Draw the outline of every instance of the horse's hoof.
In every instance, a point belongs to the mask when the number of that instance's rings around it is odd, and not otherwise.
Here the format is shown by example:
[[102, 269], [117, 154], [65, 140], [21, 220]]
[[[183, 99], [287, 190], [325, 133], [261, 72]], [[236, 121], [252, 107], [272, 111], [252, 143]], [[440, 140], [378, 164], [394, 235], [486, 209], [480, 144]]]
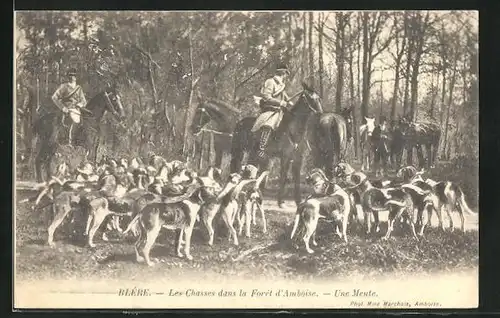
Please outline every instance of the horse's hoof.
[[155, 263], [151, 261], [149, 261], [148, 263], [147, 261], [147, 265], [150, 267], [156, 266], [155, 265]]
[[107, 242], [108, 240], [109, 242], [109, 239], [106, 233], [103, 233], [102, 238], [102, 240]]
[[92, 243], [88, 243], [88, 246], [91, 248], [95, 248], [96, 246], [96, 244]]
[[313, 254], [315, 252], [311, 249], [307, 249], [307, 251], [309, 254]]
[[191, 261], [192, 259], [193, 261], [193, 258], [190, 254], [186, 254], [186, 258]]
[[143, 261], [145, 260], [144, 257], [136, 255], [138, 256], [136, 256], [136, 261], [139, 263], [145, 262]]
[[53, 242], [48, 242], [48, 246], [51, 248], [54, 248], [55, 247], [55, 243]]

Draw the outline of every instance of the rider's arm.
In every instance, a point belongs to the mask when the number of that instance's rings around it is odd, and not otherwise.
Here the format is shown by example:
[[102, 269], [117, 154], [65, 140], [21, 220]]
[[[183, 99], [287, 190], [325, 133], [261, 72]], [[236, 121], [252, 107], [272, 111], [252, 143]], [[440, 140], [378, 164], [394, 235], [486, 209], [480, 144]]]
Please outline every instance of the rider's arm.
[[65, 95], [66, 87], [63, 85], [61, 85], [54, 93], [52, 96], [52, 100], [56, 106], [57, 106], [62, 109], [66, 108], [62, 101], [62, 97]]
[[266, 81], [262, 90], [261, 94], [267, 105], [276, 106], [286, 106], [286, 102], [277, 98], [273, 98], [274, 88], [274, 81], [272, 78], [267, 80]]
[[86, 106], [87, 102], [82, 88], [80, 88], [78, 92], [78, 103], [76, 105], [81, 108]]

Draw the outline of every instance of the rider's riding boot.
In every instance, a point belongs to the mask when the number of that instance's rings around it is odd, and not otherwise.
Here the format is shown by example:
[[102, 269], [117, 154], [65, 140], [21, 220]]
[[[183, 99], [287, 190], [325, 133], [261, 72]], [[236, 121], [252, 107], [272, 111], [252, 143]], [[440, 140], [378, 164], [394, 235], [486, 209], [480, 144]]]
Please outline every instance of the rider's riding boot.
[[258, 148], [258, 157], [262, 159], [264, 158], [266, 154], [266, 150], [270, 135], [271, 135], [272, 129], [269, 127], [265, 126], [261, 128], [260, 140]]

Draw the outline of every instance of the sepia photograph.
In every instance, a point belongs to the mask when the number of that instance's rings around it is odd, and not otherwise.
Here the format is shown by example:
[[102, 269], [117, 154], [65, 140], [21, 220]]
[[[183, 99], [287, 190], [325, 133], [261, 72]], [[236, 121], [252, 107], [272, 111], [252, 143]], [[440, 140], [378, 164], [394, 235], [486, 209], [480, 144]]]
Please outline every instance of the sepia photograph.
[[13, 302], [14, 309], [297, 309], [304, 308], [437, 309], [478, 307], [479, 239], [479, 12], [422, 10], [418, 11], [14, 11], [14, 117]]

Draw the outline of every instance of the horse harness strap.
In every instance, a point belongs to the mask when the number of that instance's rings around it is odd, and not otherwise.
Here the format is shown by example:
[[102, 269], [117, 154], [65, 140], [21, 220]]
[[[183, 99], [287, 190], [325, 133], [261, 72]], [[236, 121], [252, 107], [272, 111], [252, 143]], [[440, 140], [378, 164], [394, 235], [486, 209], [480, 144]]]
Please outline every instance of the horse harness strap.
[[[219, 135], [223, 135], [231, 137], [234, 135], [231, 133], [227, 133], [214, 130], [210, 129], [203, 128], [199, 131], [202, 132], [207, 132]], [[196, 134], [197, 135], [200, 133]]]

